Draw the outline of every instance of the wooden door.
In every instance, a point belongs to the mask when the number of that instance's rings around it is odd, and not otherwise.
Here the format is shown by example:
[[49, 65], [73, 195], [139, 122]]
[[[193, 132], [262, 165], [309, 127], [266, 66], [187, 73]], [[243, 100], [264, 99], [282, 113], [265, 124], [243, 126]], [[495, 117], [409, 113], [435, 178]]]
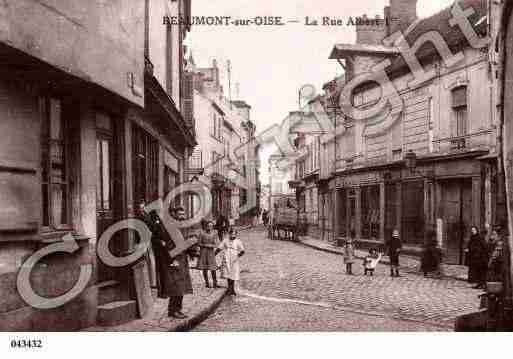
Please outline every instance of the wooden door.
[[403, 242], [411, 244], [422, 245], [424, 241], [425, 222], [424, 205], [424, 181], [411, 181], [409, 182], [403, 182], [402, 187], [402, 226], [401, 237]]
[[463, 251], [469, 236], [469, 231], [472, 224], [472, 183], [470, 179], [447, 180], [442, 186], [442, 217], [444, 221], [444, 239], [443, 243], [444, 253], [444, 261], [449, 264], [463, 264]]

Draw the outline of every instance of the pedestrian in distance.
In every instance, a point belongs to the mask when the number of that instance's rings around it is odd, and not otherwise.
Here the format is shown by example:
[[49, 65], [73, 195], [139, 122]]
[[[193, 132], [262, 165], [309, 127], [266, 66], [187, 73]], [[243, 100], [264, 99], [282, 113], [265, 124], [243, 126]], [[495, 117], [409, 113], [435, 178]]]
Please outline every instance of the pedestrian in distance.
[[353, 245], [353, 241], [352, 238], [348, 238], [345, 243], [344, 248], [343, 256], [345, 265], [346, 265], [346, 274], [350, 275], [354, 274], [352, 272], [352, 265], [355, 261], [355, 249]]
[[217, 229], [218, 234], [219, 242], [222, 242], [224, 238], [224, 234], [225, 234], [228, 228], [228, 221], [224, 215], [222, 214], [220, 214], [217, 218], [215, 226], [216, 231]]
[[370, 248], [368, 255], [364, 258], [363, 263], [364, 269], [364, 273], [365, 277], [368, 273], [371, 277], [372, 276], [374, 275], [374, 271], [382, 257], [382, 254], [378, 253], [377, 249], [372, 248], [371, 250]]
[[197, 268], [202, 271], [206, 287], [210, 288], [208, 273], [210, 271], [212, 279], [213, 287], [218, 289], [217, 277], [216, 272], [217, 268], [217, 264], [215, 256], [215, 251], [219, 244], [219, 242], [217, 239], [217, 235], [214, 231], [214, 226], [213, 222], [209, 221], [206, 224], [206, 229], [200, 233], [198, 245], [200, 249], [199, 257], [198, 261]]
[[391, 277], [400, 277], [399, 272], [399, 257], [402, 247], [402, 243], [400, 237], [399, 230], [394, 229], [391, 237], [385, 245], [386, 247], [386, 252], [390, 259], [390, 269]]
[[427, 278], [429, 273], [435, 273], [435, 275], [439, 276], [441, 275], [440, 266], [441, 266], [442, 252], [438, 245], [435, 231], [431, 230], [432, 231], [428, 231], [426, 241], [422, 252], [421, 263], [421, 270]]
[[505, 269], [507, 265], [509, 248], [508, 249], [507, 244], [504, 239], [504, 232], [501, 227], [497, 226], [492, 232], [492, 245], [490, 258], [488, 263], [488, 267], [486, 280], [490, 282], [500, 282], [504, 281]]
[[480, 234], [478, 228], [475, 226], [471, 226], [471, 236], [468, 245], [468, 282], [477, 284], [473, 289], [484, 289], [486, 284], [486, 277], [489, 259], [488, 246], [484, 237]]
[[223, 240], [216, 251], [216, 254], [223, 250], [222, 269], [222, 277], [227, 279], [228, 287], [227, 293], [234, 296], [236, 295], [235, 286], [236, 281], [240, 280], [240, 259], [245, 253], [244, 247], [241, 241], [237, 237], [236, 231], [232, 229], [230, 232], [228, 237]]
[[266, 210], [264, 210], [262, 216], [263, 223], [265, 227], [267, 227], [269, 222], [269, 212]]

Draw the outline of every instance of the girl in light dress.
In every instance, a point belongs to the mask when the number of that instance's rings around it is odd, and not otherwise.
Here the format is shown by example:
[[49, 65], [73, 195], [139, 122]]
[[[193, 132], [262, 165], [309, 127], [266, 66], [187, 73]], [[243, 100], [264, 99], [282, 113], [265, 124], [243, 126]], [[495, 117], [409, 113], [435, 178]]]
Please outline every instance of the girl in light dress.
[[244, 254], [244, 247], [241, 241], [237, 237], [237, 233], [232, 229], [228, 237], [223, 240], [216, 251], [216, 253], [223, 250], [222, 265], [222, 277], [227, 279], [228, 285], [228, 289], [227, 293], [230, 295], [236, 295], [235, 288], [235, 281], [240, 280], [240, 259]]

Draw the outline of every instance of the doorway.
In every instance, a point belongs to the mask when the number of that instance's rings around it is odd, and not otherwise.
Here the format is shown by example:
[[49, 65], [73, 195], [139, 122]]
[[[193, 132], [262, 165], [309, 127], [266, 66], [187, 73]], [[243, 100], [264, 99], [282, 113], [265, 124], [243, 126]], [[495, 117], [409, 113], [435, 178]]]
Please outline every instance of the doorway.
[[443, 244], [445, 262], [449, 264], [463, 264], [464, 259], [463, 255], [465, 246], [468, 241], [472, 224], [472, 181], [469, 177], [468, 179], [452, 179], [441, 182], [442, 189], [441, 208], [441, 217], [444, 221], [444, 233]]
[[[122, 216], [123, 198], [123, 192], [122, 169], [119, 154], [121, 147], [122, 135], [113, 136], [117, 129], [115, 122], [111, 117], [103, 113], [96, 113], [96, 159], [97, 173], [96, 196], [96, 214], [97, 232], [98, 238], [102, 235], [104, 231], [112, 225]], [[114, 279], [115, 277], [114, 269], [108, 267], [99, 260], [98, 267], [98, 278], [99, 282]], [[110, 252], [115, 255], [120, 255], [123, 250], [123, 236], [126, 234], [117, 232], [110, 242]]]

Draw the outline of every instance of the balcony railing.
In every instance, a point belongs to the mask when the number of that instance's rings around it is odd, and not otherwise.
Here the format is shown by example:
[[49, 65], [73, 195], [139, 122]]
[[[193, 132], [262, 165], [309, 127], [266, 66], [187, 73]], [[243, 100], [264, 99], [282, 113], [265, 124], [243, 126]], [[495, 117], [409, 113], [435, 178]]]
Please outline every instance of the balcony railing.
[[485, 129], [470, 134], [458, 136], [452, 136], [444, 138], [433, 140], [433, 148], [434, 152], [455, 152], [462, 151], [474, 148], [491, 147], [495, 143], [493, 136], [495, 131], [492, 129]]

